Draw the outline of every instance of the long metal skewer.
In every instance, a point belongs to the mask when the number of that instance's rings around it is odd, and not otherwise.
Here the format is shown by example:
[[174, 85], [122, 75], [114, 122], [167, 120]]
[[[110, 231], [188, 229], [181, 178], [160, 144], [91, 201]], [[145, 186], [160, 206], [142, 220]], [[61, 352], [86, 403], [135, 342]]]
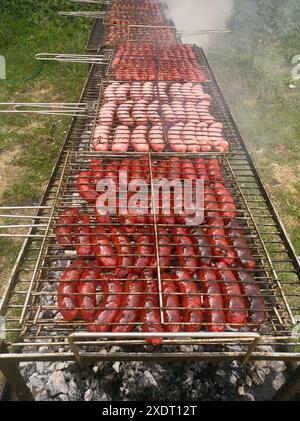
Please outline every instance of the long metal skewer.
[[193, 30], [189, 31], [185, 30], [177, 30], [177, 33], [182, 36], [195, 36], [200, 35], [219, 34], [224, 34], [231, 33], [232, 31], [228, 29], [224, 29], [214, 30], [204, 29], [206, 30]]
[[78, 17], [82, 17], [98, 19], [102, 19], [105, 17], [106, 13], [106, 12], [85, 11], [84, 11], [62, 11], [58, 13], [61, 16]]
[[96, 109], [96, 102], [88, 103], [25, 103], [8, 103], [0, 103], [0, 113], [24, 113], [31, 114], [54, 115], [68, 116], [79, 117], [86, 117], [90, 115], [93, 117]]
[[69, 2], [74, 3], [92, 4], [105, 5], [110, 5], [111, 3], [111, 1], [110, 0], [104, 1], [106, 0], [69, 0]]
[[104, 55], [98, 55], [100, 54], [95, 55], [89, 54], [91, 55], [81, 54], [69, 54], [47, 53], [39, 53], [35, 55], [36, 60], [47, 61], [56, 61], [66, 63], [92, 64], [108, 64], [108, 61]]

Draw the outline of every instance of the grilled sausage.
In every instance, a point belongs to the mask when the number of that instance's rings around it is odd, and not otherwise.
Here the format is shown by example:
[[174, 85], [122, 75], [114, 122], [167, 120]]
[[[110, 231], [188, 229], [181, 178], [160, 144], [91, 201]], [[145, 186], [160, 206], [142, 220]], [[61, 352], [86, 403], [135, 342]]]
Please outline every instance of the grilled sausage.
[[92, 254], [91, 233], [90, 226], [90, 218], [89, 214], [85, 213], [80, 215], [76, 226], [75, 227], [75, 245], [76, 251], [78, 256], [83, 257], [90, 257]]
[[126, 101], [120, 105], [119, 106], [117, 110], [117, 117], [120, 123], [120, 124], [125, 126], [130, 127], [134, 126], [134, 121], [132, 117], [131, 118], [131, 113], [134, 103], [132, 100], [127, 100], [129, 101]]
[[130, 131], [128, 127], [124, 125], [117, 126], [113, 139], [112, 150], [112, 151], [118, 153], [126, 153], [128, 150], [130, 142]]
[[148, 105], [147, 110], [147, 117], [150, 122], [152, 125], [161, 124], [161, 118], [159, 114], [159, 106], [160, 108], [159, 101], [157, 100], [155, 100]]
[[149, 144], [151, 148], [154, 152], [163, 152], [165, 148], [164, 134], [162, 124], [158, 124], [153, 126], [150, 130], [148, 134]]
[[115, 274], [117, 278], [122, 279], [127, 278], [128, 274], [130, 274], [134, 265], [134, 256], [133, 249], [127, 234], [126, 234], [120, 229], [115, 227], [111, 227], [111, 235], [117, 254], [117, 268]]
[[209, 226], [207, 231], [209, 240], [212, 250], [214, 256], [221, 262], [223, 262], [228, 265], [232, 265], [234, 261], [235, 256], [233, 251], [227, 239], [224, 224], [222, 219], [218, 219], [209, 221]]
[[95, 187], [96, 189], [98, 181], [102, 179], [104, 173], [102, 163], [102, 161], [98, 159], [92, 158], [91, 163], [91, 168], [93, 180], [93, 183]]
[[[165, 269], [169, 267], [171, 261], [172, 249], [171, 244], [171, 240], [170, 236], [169, 236], [166, 228], [160, 227], [158, 229], [158, 245], [159, 261], [160, 267], [161, 269]], [[150, 267], [152, 268], [156, 268], [157, 266], [157, 257], [153, 256], [150, 262]]]
[[74, 208], [70, 208], [65, 210], [61, 212], [58, 218], [55, 231], [56, 233], [56, 237], [57, 241], [61, 246], [65, 248], [71, 248], [74, 244], [74, 240], [73, 235], [74, 229], [73, 225], [78, 221], [78, 217], [79, 215], [78, 210]]
[[224, 301], [223, 300], [221, 288], [217, 278], [215, 270], [211, 269], [208, 267], [203, 267], [199, 272], [199, 276], [201, 283], [201, 287], [204, 295], [203, 304], [207, 330], [210, 332], [223, 332], [225, 329], [226, 322]]
[[135, 263], [135, 269], [137, 274], [139, 274], [142, 270], [147, 268], [150, 264], [151, 258], [153, 258], [154, 246], [153, 248], [154, 240], [154, 235], [146, 232], [144, 233], [139, 233], [137, 236], [137, 247], [136, 251], [137, 257]]
[[196, 272], [198, 264], [197, 257], [197, 253], [193, 244], [193, 242], [186, 228], [184, 227], [174, 227], [172, 229], [174, 244], [175, 244], [176, 254], [181, 268], [184, 268], [193, 276]]
[[213, 191], [209, 186], [205, 186], [204, 191], [204, 197], [205, 215], [205, 219], [208, 221], [220, 218], [220, 213], [218, 203], [215, 195]]
[[66, 269], [60, 279], [58, 287], [58, 308], [61, 314], [65, 320], [70, 322], [76, 319], [79, 313], [78, 304], [77, 294], [78, 290], [78, 284], [83, 274], [86, 263], [84, 260], [76, 260]]
[[97, 263], [94, 262], [90, 264], [84, 271], [78, 286], [78, 305], [82, 319], [88, 322], [92, 322], [94, 320], [96, 313], [96, 298], [97, 284], [100, 277], [101, 272], [99, 268], [97, 268]]
[[93, 252], [99, 263], [101, 265], [108, 268], [117, 268], [117, 258], [114, 250], [111, 244], [107, 233], [106, 232], [105, 227], [97, 226], [92, 229], [92, 242]]
[[137, 321], [138, 321], [140, 312], [142, 307], [144, 307], [145, 298], [144, 293], [144, 283], [140, 280], [136, 274], [130, 274], [127, 279], [124, 286], [124, 294], [121, 304], [122, 309], [119, 312], [117, 316], [113, 327], [111, 332], [131, 332], [134, 328]]
[[144, 153], [149, 152], [149, 146], [147, 140], [147, 127], [145, 126], [137, 126], [133, 131], [131, 135], [131, 142], [133, 147], [136, 152]]
[[194, 160], [194, 165], [197, 175], [197, 179], [202, 180], [203, 180], [206, 185], [209, 184], [210, 180], [210, 179], [206, 166], [206, 164], [203, 158], [198, 158]]
[[241, 288], [233, 272], [224, 264], [224, 263], [220, 263], [216, 266], [218, 271], [218, 277], [220, 281], [220, 284], [224, 299], [226, 319], [227, 323], [233, 328], [239, 329], [247, 323], [247, 318], [246, 311], [245, 302], [243, 297]]
[[227, 231], [230, 241], [234, 248], [235, 253], [242, 266], [248, 269], [253, 270], [256, 266], [256, 262], [253, 256], [252, 252], [246, 239], [243, 232], [242, 228], [237, 221], [233, 219], [228, 223], [227, 227]]
[[216, 183], [214, 187], [214, 191], [220, 208], [222, 217], [229, 220], [235, 218], [236, 218], [237, 212], [236, 206], [234, 202], [234, 200], [229, 191], [224, 185], [220, 183]]
[[143, 126], [147, 126], [148, 123], [147, 118], [147, 110], [148, 102], [143, 99], [136, 102], [135, 103], [133, 107], [132, 115], [136, 125], [139, 126], [139, 125]]
[[198, 227], [193, 229], [194, 241], [195, 245], [197, 248], [198, 254], [198, 258], [199, 266], [204, 267], [202, 266], [210, 267], [212, 263], [213, 255], [212, 249], [208, 238], [208, 234], [206, 230], [202, 227]]
[[207, 171], [209, 175], [210, 180], [214, 182], [219, 182], [224, 184], [224, 179], [222, 175], [222, 169], [220, 163], [218, 159], [210, 159], [208, 160], [207, 161]]
[[256, 281], [253, 275], [248, 271], [238, 269], [237, 274], [237, 278], [240, 284], [242, 291], [245, 296], [246, 307], [248, 312], [248, 318], [251, 328], [259, 328], [264, 322], [266, 318], [266, 306], [264, 298]]
[[177, 287], [173, 280], [174, 276], [172, 274], [162, 273], [162, 292], [163, 296], [164, 316], [164, 329], [168, 332], [177, 333], [182, 331], [181, 313], [180, 310], [179, 293]]
[[189, 332], [196, 332], [201, 330], [202, 324], [202, 309], [201, 296], [199, 293], [197, 286], [195, 282], [193, 282], [192, 278], [188, 271], [179, 269], [173, 271], [174, 275], [174, 279], [180, 290], [183, 309], [183, 320], [185, 324], [185, 330]]
[[95, 151], [100, 152], [107, 152], [109, 148], [109, 141], [110, 131], [111, 129], [109, 125], [99, 125], [95, 127], [94, 134], [92, 141], [92, 146]]
[[96, 200], [98, 195], [96, 191], [96, 187], [94, 183], [93, 182], [93, 173], [90, 171], [81, 171], [77, 179], [77, 189], [81, 197], [89, 203], [95, 203]]
[[182, 132], [184, 125], [183, 123], [178, 123], [170, 128], [167, 135], [170, 148], [173, 152], [182, 153], [188, 152], [187, 151], [187, 147], [185, 143], [183, 142], [182, 137]]
[[[153, 332], [155, 333], [164, 332], [163, 326], [161, 324], [160, 317], [157, 280], [155, 279], [153, 271], [149, 269], [146, 269], [141, 272], [141, 277], [143, 278], [145, 285], [145, 303], [144, 308], [141, 313], [141, 317], [142, 327], [143, 331], [148, 333]], [[160, 345], [162, 342], [162, 338], [156, 337], [146, 339], [146, 341], [153, 345]]]
[[89, 331], [94, 332], [105, 332], [109, 331], [120, 310], [122, 303], [122, 298], [123, 288], [121, 282], [117, 280], [113, 279], [112, 274], [101, 274], [100, 279], [100, 284], [102, 292], [103, 297], [92, 324], [89, 325]]

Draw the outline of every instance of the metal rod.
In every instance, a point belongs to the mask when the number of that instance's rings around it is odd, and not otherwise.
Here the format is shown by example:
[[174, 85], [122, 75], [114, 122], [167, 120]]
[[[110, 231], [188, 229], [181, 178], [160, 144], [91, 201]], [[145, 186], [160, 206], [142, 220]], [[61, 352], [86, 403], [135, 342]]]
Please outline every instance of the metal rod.
[[102, 0], [69, 0], [69, 2], [74, 3], [91, 4], [105, 5], [109, 5], [111, 4], [111, 0], [106, 0], [108, 1]]
[[94, 108], [95, 104], [81, 103], [25, 103], [0, 103], [0, 113], [26, 113], [31, 114], [54, 115], [58, 115], [78, 117], [87, 117], [92, 112], [93, 114], [95, 110]]
[[[25, 381], [21, 375], [18, 366], [18, 362], [13, 360], [4, 361], [0, 359], [0, 369], [5, 377], [11, 389], [16, 396], [18, 400], [23, 401], [32, 401], [33, 397]], [[8, 353], [8, 349], [5, 343], [3, 341], [0, 345], [0, 356]]]
[[[28, 290], [28, 292], [25, 300], [24, 305], [20, 318], [19, 323], [22, 324], [24, 320], [24, 319], [30, 299], [34, 283], [35, 283], [37, 272], [38, 274], [40, 262], [41, 261], [44, 249], [47, 239], [47, 235], [50, 229], [51, 224], [55, 211], [55, 206], [53, 206], [53, 207], [50, 214], [49, 219], [46, 230], [37, 259], [35, 267], [32, 276]], [[54, 203], [54, 205], [59, 195], [61, 186], [65, 172], [67, 163], [69, 158], [69, 153], [67, 153], [65, 161], [64, 169], [62, 172], [59, 182]]]
[[106, 15], [106, 12], [104, 11], [100, 12], [92, 11], [61, 11], [57, 13], [61, 16], [76, 17], [82, 17], [98, 19], [104, 19]]
[[204, 30], [188, 30], [190, 31], [184, 30], [177, 30], [177, 33], [181, 35], [182, 36], [195, 36], [199, 35], [216, 34], [222, 34], [231, 33], [232, 31], [228, 29], [220, 29], [214, 30], [206, 29]]
[[39, 53], [35, 55], [35, 59], [42, 61], [54, 61], [66, 63], [92, 64], [106, 64], [106, 60], [104, 55], [95, 55], [89, 54], [91, 55], [77, 54], [68, 54], [46, 53]]

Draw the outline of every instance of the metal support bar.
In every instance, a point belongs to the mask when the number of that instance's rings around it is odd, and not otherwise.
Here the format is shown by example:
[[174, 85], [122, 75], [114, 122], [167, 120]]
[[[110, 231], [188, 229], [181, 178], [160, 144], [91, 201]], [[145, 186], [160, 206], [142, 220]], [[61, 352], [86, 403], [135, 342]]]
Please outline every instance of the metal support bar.
[[[16, 396], [18, 400], [23, 401], [32, 401], [33, 397], [25, 381], [21, 375], [18, 366], [18, 362], [14, 361], [7, 361], [3, 362], [0, 358], [0, 369], [5, 377], [11, 389]], [[6, 345], [3, 341], [0, 345], [0, 355], [9, 352]]]
[[[239, 339], [240, 343], [251, 341], [249, 348], [243, 360], [244, 365], [249, 360], [259, 342], [261, 337], [259, 333], [219, 333], [197, 332], [171, 333], [139, 333], [135, 332], [131, 333], [98, 333], [76, 332], [68, 335], [68, 340], [70, 348], [74, 355], [77, 362], [80, 362], [81, 358], [81, 354], [76, 343], [77, 341], [84, 340], [103, 340], [102, 345], [105, 345], [107, 339], [122, 339], [126, 340], [135, 339], [144, 339], [156, 337], [159, 337], [167, 339], [186, 339], [193, 343], [193, 339], [202, 341], [204, 344], [208, 344], [218, 340], [235, 341]], [[92, 345], [96, 345], [94, 341]]]
[[82, 17], [98, 19], [104, 19], [106, 12], [101, 12], [83, 11], [62, 11], [58, 13], [61, 16], [78, 17]]
[[35, 55], [35, 59], [42, 61], [55, 61], [65, 63], [91, 64], [108, 64], [108, 61], [105, 60], [105, 56], [103, 55], [95, 54], [97, 55], [88, 54], [90, 55], [82, 54], [68, 54], [48, 53], [39, 53]]
[[295, 371], [288, 377], [286, 382], [282, 387], [276, 394], [272, 399], [272, 401], [288, 401], [292, 400], [300, 389], [300, 364]]
[[104, 1], [106, 0], [69, 0], [69, 2], [74, 3], [90, 4], [105, 5], [110, 5], [111, 3], [111, 1], [110, 0]]
[[0, 103], [0, 113], [17, 113], [30, 114], [53, 115], [66, 116], [79, 117], [83, 117], [94, 116], [96, 103], [95, 102], [89, 103], [25, 103]]
[[233, 31], [226, 29], [214, 30], [210, 30], [206, 29], [208, 30], [193, 30], [189, 31], [183, 30], [177, 30], [177, 33], [182, 36], [193, 36], [201, 35], [220, 34], [225, 34], [230, 33]]

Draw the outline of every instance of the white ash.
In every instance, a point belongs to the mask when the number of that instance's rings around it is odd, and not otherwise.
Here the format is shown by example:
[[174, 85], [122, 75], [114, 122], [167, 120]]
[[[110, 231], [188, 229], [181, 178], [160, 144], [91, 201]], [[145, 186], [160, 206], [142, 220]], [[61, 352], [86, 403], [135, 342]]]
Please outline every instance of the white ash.
[[[148, 401], [152, 400], [163, 401], [189, 400], [200, 401], [213, 401], [217, 400], [226, 401], [269, 401], [284, 383], [285, 379], [286, 367], [284, 363], [272, 362], [252, 362], [243, 367], [239, 362], [213, 364], [202, 362], [175, 362], [169, 363], [145, 362], [100, 361], [90, 366], [80, 366], [74, 362], [56, 362], [20, 363], [21, 372], [31, 390], [35, 400], [40, 401], [115, 401]], [[118, 346], [103, 350], [101, 354], [117, 352], [121, 350]], [[47, 352], [47, 347], [43, 346], [39, 348], [39, 352]]]

